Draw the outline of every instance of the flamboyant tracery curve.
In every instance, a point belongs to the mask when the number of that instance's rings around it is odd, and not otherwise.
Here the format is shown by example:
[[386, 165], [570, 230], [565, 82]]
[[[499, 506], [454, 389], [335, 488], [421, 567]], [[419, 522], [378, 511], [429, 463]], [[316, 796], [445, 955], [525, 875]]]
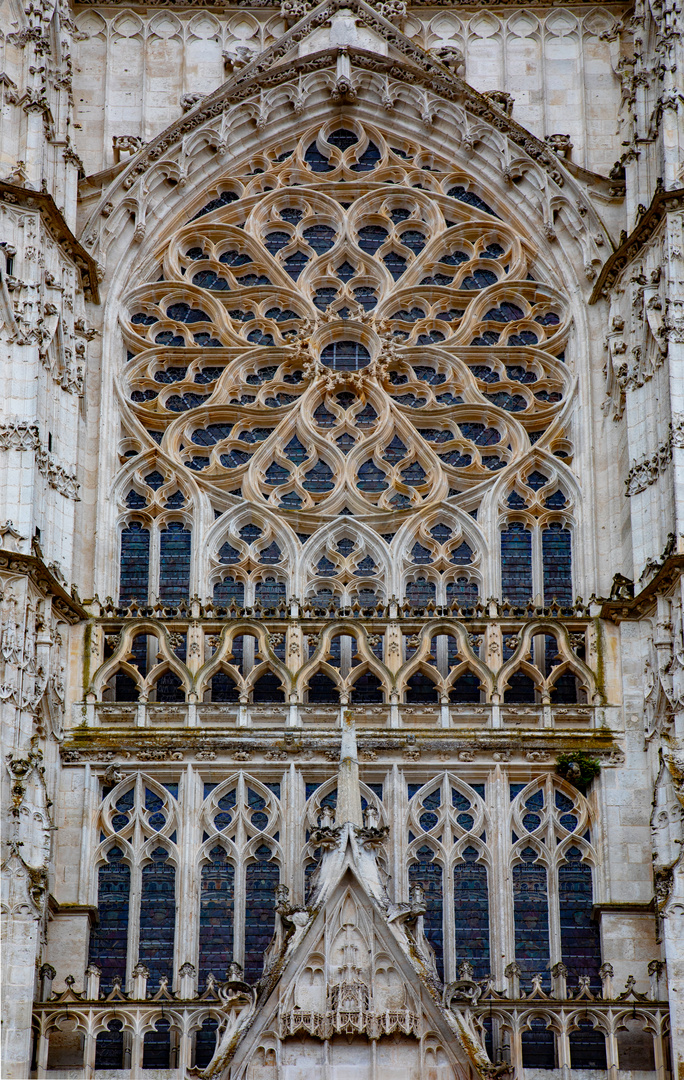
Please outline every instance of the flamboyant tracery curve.
[[[192, 492], [199, 490], [226, 521], [224, 544], [211, 554], [212, 565], [234, 564], [238, 573], [206, 568], [196, 583], [201, 594], [242, 605], [259, 599], [249, 585], [256, 565], [277, 565], [262, 592], [272, 603], [294, 590], [293, 564], [277, 525], [246, 564], [240, 541], [255, 541], [230, 526], [235, 514], [250, 506], [263, 533], [261, 513], [270, 509], [303, 542], [340, 515], [366, 521], [388, 543], [415, 514], [434, 516], [431, 553], [417, 535], [411, 548], [396, 554], [410, 569], [399, 589], [408, 595], [416, 566], [434, 565], [419, 582], [440, 576], [435, 564], [451, 564], [452, 584], [427, 588], [435, 600], [475, 602], [482, 584], [478, 552], [463, 530], [463, 510], [474, 516], [502, 472], [510, 473], [512, 490], [500, 519], [525, 517], [513, 500], [529, 480], [524, 463], [531, 453], [548, 462], [542, 483], [546, 518], [564, 528], [571, 505], [561, 478], [569, 455], [562, 425], [574, 382], [564, 359], [570, 326], [566, 300], [535, 253], [461, 173], [399, 139], [387, 139], [376, 129], [347, 118], [313, 129], [288, 146], [277, 144], [225, 180], [160, 254], [155, 281], [131, 288], [121, 318], [128, 359], [120, 377], [131, 429], [119, 488], [125, 540], [163, 562], [162, 547], [191, 550]], [[300, 567], [296, 591], [316, 595], [316, 582], [340, 602], [348, 599], [347, 577], [382, 603], [388, 586], [377, 588], [382, 563], [363, 542], [346, 571], [330, 536], [319, 558]], [[155, 540], [146, 539], [150, 520], [161, 513]], [[451, 522], [439, 519], [451, 507]], [[157, 594], [156, 584], [139, 586]]]

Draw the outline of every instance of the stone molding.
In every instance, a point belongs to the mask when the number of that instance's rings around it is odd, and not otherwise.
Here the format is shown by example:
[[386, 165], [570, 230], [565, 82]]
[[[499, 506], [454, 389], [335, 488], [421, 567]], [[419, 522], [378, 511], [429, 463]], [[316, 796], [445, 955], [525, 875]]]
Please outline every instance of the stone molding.
[[[234, 10], [244, 11], [246, 9], [275, 9], [281, 7], [282, 0], [246, 0], [232, 4], [219, 5], [216, 0], [181, 0], [177, 3], [173, 0], [150, 0], [144, 4], [127, 0], [108, 0], [108, 6], [120, 6], [133, 9], [164, 8], [175, 11], [187, 8], [205, 8], [211, 10], [219, 9], [223, 12]], [[482, 4], [472, 0], [407, 0], [406, 6], [409, 11], [414, 8], [429, 7], [443, 7], [463, 9], [481, 10]], [[594, 7], [593, 0], [573, 0], [572, 4], [556, 0], [535, 0], [534, 7], [561, 9], [565, 7], [571, 9], [579, 7]], [[506, 3], [493, 4], [486, 9], [493, 11], [514, 7], [529, 8], [528, 0], [506, 0]], [[100, 0], [77, 0], [77, 8], [99, 5]]]
[[129, 190], [137, 179], [175, 143], [203, 124], [219, 115], [230, 105], [238, 104], [266, 89], [291, 81], [294, 75], [300, 76], [336, 63], [338, 49], [332, 49], [291, 60], [285, 66], [276, 66], [294, 47], [341, 8], [351, 8], [363, 23], [376, 29], [392, 47], [405, 55], [405, 62], [366, 53], [352, 47], [348, 49], [349, 58], [361, 69], [387, 74], [411, 85], [421, 85], [436, 92], [446, 100], [460, 101], [474, 114], [508, 136], [519, 147], [545, 169], [560, 187], [564, 181], [564, 167], [558, 156], [545, 141], [536, 137], [506, 114], [505, 110], [457, 76], [437, 57], [418, 47], [377, 11], [361, 0], [329, 0], [314, 9], [237, 75], [199, 103], [197, 107], [151, 142], [135, 157], [123, 176], [123, 188]]
[[95, 262], [73, 234], [66, 223], [52, 196], [46, 192], [32, 190], [0, 179], [0, 200], [19, 208], [39, 211], [45, 227], [64, 253], [77, 267], [85, 299], [94, 303], [99, 303], [97, 268]]
[[88, 618], [88, 614], [82, 606], [78, 597], [67, 592], [39, 555], [31, 555], [0, 549], [0, 570], [12, 574], [23, 574], [29, 577], [42, 595], [51, 595], [54, 608], [61, 618], [72, 625]]
[[652, 238], [663, 220], [671, 212], [684, 208], [684, 187], [668, 191], [657, 190], [648, 209], [643, 214], [630, 235], [623, 239], [619, 247], [611, 254], [602, 267], [588, 303], [593, 304], [600, 299], [608, 296], [617, 283], [623, 270], [634, 261]]

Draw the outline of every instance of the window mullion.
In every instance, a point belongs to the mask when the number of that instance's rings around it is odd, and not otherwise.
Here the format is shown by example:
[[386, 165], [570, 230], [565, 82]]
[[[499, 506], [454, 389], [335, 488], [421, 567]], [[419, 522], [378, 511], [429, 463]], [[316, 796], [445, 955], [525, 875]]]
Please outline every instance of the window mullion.
[[550, 947], [549, 954], [551, 967], [562, 959], [558, 878], [558, 862], [556, 856], [555, 829], [554, 824], [554, 789], [552, 777], [548, 775], [546, 782], [546, 800], [547, 822], [546, 826], [548, 861], [547, 879]]
[[444, 979], [447, 984], [457, 977], [456, 963], [454, 895], [453, 886], [453, 843], [452, 814], [450, 802], [450, 786], [448, 774], [444, 773], [442, 784], [443, 817], [442, 848], [444, 854], [443, 869], [443, 922], [444, 944]]
[[160, 565], [160, 533], [159, 528], [150, 524], [149, 528], [150, 532], [150, 551], [148, 597], [150, 603], [154, 603], [157, 599], [159, 595]]
[[136, 774], [134, 801], [135, 822], [131, 845], [134, 853], [131, 870], [129, 902], [129, 933], [128, 942], [126, 983], [130, 988], [133, 970], [139, 959], [140, 937], [140, 915], [142, 884], [141, 849], [144, 841], [140, 820], [143, 796], [143, 784], [140, 772]]
[[489, 888], [490, 949], [492, 975], [496, 986], [502, 988], [505, 984], [504, 971], [507, 965], [515, 959], [515, 942], [512, 885], [509, 781], [506, 773], [498, 763], [487, 782], [486, 795], [491, 822], [499, 822], [499, 827], [494, 830], [493, 842], [490, 843], [491, 861]]
[[234, 936], [233, 959], [244, 967], [245, 959], [246, 872], [245, 859], [246, 833], [244, 823], [245, 788], [244, 774], [241, 769], [238, 778], [236, 797], [236, 808], [238, 816], [235, 842], [237, 863], [235, 867], [234, 906]]
[[198, 968], [199, 925], [198, 898], [198, 889], [195, 885], [195, 873], [196, 855], [200, 842], [199, 818], [201, 805], [199, 785], [201, 780], [189, 763], [180, 778], [177, 811], [177, 825], [179, 864], [177, 868], [176, 905], [176, 946], [174, 950], [174, 985], [178, 986], [178, 968], [188, 961]]
[[534, 603], [542, 606], [544, 602], [543, 571], [542, 542], [541, 537], [541, 530], [538, 526], [531, 529], [532, 535], [532, 575]]

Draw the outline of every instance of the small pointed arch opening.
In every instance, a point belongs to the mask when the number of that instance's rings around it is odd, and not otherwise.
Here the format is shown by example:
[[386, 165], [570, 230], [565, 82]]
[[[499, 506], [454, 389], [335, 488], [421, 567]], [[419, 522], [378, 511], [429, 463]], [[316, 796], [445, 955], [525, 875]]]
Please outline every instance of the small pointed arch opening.
[[438, 704], [440, 700], [440, 696], [438, 686], [428, 674], [423, 670], [419, 670], [409, 677], [406, 683], [404, 698], [406, 704], [424, 705], [427, 704]]
[[309, 704], [339, 704], [340, 696], [339, 688], [330, 676], [319, 670], [312, 674], [309, 678], [308, 685], [305, 689], [306, 701]]
[[352, 705], [365, 704], [382, 704], [385, 699], [385, 688], [379, 677], [372, 671], [366, 670], [356, 678], [351, 687], [349, 698]]
[[269, 669], [262, 674], [253, 684], [251, 696], [252, 702], [256, 704], [272, 704], [285, 702], [285, 691], [280, 677], [273, 671]]
[[449, 701], [454, 704], [475, 704], [480, 703], [483, 699], [483, 691], [481, 685], [480, 677], [472, 670], [468, 669], [454, 681], [449, 690]]
[[240, 695], [240, 689], [232, 676], [224, 670], [219, 670], [211, 677], [206, 685], [204, 692], [203, 699], [205, 703], [225, 704], [238, 703]]

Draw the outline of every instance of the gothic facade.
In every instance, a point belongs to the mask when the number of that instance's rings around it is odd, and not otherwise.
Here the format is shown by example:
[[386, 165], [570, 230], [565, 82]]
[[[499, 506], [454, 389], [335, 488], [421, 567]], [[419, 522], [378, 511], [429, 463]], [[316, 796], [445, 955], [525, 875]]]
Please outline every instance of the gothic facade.
[[155, 1080], [496, 1080], [683, 1080], [684, 1048], [684, 13], [672, 0], [603, 3], [373, 0], [154, 0], [149, 6], [120, 0], [0, 0], [0, 335], [4, 391], [0, 424], [0, 707], [2, 718], [3, 1077]]

